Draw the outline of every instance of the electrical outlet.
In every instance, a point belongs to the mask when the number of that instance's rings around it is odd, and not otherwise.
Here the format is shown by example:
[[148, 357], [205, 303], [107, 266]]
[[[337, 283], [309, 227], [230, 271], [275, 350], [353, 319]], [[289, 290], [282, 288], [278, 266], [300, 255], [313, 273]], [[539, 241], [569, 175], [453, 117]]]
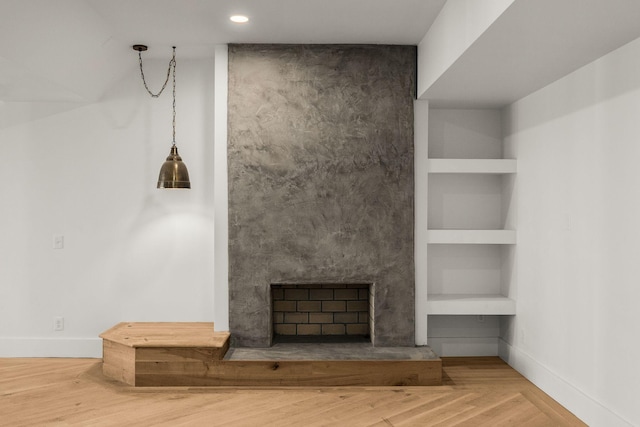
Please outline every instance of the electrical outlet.
[[63, 249], [64, 247], [64, 236], [62, 235], [54, 235], [53, 238], [53, 249]]
[[59, 317], [54, 317], [53, 322], [53, 327], [54, 331], [63, 331], [64, 329], [64, 317], [61, 317], [57, 316]]

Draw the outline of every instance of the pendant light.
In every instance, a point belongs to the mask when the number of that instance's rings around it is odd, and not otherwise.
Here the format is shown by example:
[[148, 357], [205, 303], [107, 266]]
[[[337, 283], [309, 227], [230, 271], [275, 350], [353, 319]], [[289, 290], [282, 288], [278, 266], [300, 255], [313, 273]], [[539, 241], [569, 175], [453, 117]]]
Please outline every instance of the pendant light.
[[166, 79], [162, 87], [156, 95], [149, 89], [144, 76], [141, 53], [149, 48], [144, 45], [134, 45], [133, 49], [138, 52], [140, 70], [143, 83], [146, 90], [153, 98], [159, 97], [166, 87], [168, 83], [170, 76], [172, 76], [173, 90], [173, 105], [172, 103], [173, 113], [172, 123], [173, 135], [172, 144], [169, 155], [161, 167], [157, 184], [157, 188], [191, 188], [187, 167], [183, 162], [178, 152], [175, 139], [176, 133], [176, 65], [175, 54], [176, 46], [173, 47], [173, 55], [170, 61]]

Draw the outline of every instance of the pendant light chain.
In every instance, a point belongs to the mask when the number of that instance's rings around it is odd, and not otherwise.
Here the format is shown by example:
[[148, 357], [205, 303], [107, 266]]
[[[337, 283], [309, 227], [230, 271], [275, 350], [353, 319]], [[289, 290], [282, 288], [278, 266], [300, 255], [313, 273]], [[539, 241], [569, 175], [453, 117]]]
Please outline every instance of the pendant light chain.
[[[174, 93], [175, 91], [175, 63], [176, 65], [175, 56], [175, 47], [173, 47], [173, 56], [169, 63], [169, 67], [167, 71], [166, 79], [159, 92], [155, 94], [150, 90], [147, 84], [143, 70], [143, 65], [141, 53], [142, 51], [138, 49], [139, 59], [139, 63], [140, 71], [142, 79], [144, 86], [147, 91], [152, 97], [157, 98], [162, 94], [168, 83], [172, 68], [174, 69]], [[145, 48], [146, 51], [146, 45]]]

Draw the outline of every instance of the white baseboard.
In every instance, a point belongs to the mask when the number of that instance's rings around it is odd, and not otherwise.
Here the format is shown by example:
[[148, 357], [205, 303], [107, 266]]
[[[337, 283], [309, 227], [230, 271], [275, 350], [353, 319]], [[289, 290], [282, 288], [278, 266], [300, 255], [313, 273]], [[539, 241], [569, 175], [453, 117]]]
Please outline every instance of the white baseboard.
[[102, 340], [98, 338], [31, 338], [8, 337], [0, 337], [0, 357], [57, 357], [80, 358], [102, 358]]
[[494, 337], [428, 337], [427, 345], [437, 354], [442, 357], [464, 357], [473, 356], [477, 357], [486, 356], [498, 356], [498, 338]]
[[499, 356], [512, 367], [543, 391], [570, 411], [588, 425], [594, 427], [632, 427], [633, 425], [570, 383], [523, 351], [518, 349], [501, 339], [499, 343]]

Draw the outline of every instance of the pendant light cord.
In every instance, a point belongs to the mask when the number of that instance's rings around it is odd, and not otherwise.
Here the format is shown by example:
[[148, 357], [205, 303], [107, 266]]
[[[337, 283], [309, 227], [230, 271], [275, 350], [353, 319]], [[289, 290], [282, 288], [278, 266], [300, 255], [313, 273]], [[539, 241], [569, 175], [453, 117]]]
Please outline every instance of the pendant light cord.
[[173, 67], [172, 79], [173, 81], [173, 102], [172, 106], [173, 110], [173, 118], [172, 122], [173, 132], [173, 140], [172, 144], [175, 148], [176, 143], [175, 139], [176, 133], [176, 68], [175, 51], [176, 47], [173, 45], [173, 55], [172, 59], [170, 63], [170, 70], [171, 68], [171, 63]]

